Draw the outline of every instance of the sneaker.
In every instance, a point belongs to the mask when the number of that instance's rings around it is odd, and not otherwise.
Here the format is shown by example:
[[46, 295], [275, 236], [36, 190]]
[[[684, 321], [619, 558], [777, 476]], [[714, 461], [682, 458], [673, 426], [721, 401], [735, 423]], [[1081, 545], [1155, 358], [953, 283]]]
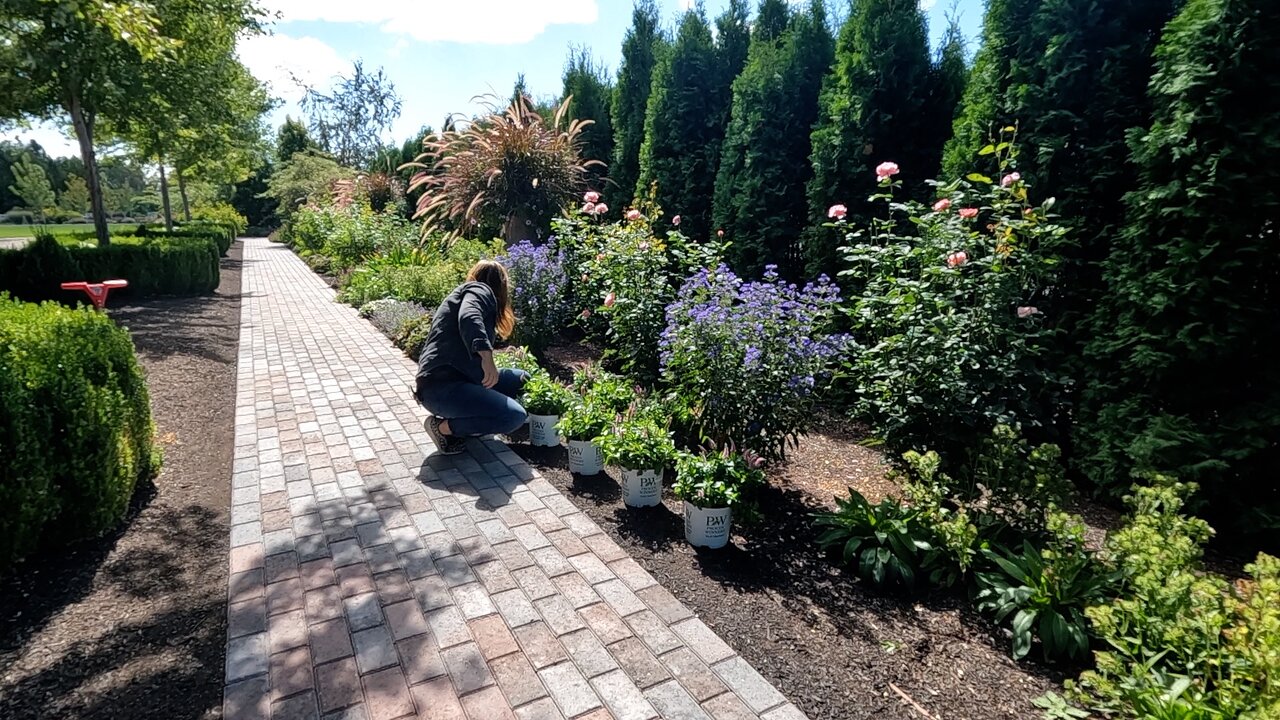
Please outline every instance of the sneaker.
[[465, 439], [453, 436], [447, 436], [442, 433], [439, 427], [442, 419], [430, 415], [424, 423], [424, 428], [434, 443], [439, 453], [446, 455], [460, 454], [465, 448]]

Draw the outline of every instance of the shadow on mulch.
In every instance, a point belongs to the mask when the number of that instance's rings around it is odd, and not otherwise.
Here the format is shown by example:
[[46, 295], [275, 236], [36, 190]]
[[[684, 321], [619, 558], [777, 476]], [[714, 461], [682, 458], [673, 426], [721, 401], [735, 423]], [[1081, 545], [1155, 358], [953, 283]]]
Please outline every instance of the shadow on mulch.
[[112, 317], [130, 329], [148, 380], [158, 440], [165, 453], [165, 465], [155, 482], [138, 487], [123, 525], [105, 537], [28, 559], [0, 582], [0, 717], [16, 720], [43, 718], [152, 718], [168, 720], [220, 717], [226, 630], [226, 562], [240, 307], [240, 248], [238, 244], [222, 262], [222, 285], [215, 296], [161, 299], [111, 309]]

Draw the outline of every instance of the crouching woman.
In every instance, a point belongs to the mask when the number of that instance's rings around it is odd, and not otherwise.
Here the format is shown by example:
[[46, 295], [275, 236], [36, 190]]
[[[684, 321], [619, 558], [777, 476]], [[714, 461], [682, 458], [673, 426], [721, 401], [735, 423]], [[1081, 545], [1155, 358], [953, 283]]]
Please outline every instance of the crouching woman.
[[463, 451], [466, 437], [512, 433], [524, 423], [528, 415], [517, 400], [529, 375], [522, 370], [496, 368], [493, 356], [495, 340], [509, 338], [515, 321], [510, 301], [509, 279], [505, 267], [493, 261], [480, 261], [469, 271], [466, 281], [447, 296], [434, 314], [431, 328], [420, 355], [416, 383], [416, 397], [431, 414], [424, 426], [441, 454], [454, 454]]

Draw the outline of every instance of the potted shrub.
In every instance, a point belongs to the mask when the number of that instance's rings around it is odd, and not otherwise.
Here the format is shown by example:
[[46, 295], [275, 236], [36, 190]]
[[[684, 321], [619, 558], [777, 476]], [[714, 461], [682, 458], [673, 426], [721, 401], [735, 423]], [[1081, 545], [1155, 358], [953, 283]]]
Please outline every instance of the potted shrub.
[[601, 406], [591, 397], [574, 399], [564, 411], [557, 426], [560, 432], [567, 440], [570, 471], [580, 475], [595, 475], [602, 472], [604, 463], [599, 447], [594, 441], [607, 430], [613, 414], [606, 408]]
[[622, 487], [624, 504], [633, 507], [655, 506], [661, 503], [663, 469], [674, 456], [675, 448], [669, 431], [660, 425], [656, 418], [635, 412], [634, 408], [626, 417], [622, 418], [607, 432], [596, 439], [606, 463], [622, 468]]
[[749, 451], [741, 456], [726, 448], [722, 453], [682, 454], [677, 455], [676, 467], [678, 476], [673, 491], [684, 503], [686, 540], [692, 545], [719, 548], [727, 544], [730, 534], [733, 508], [741, 504], [747, 492], [764, 482], [764, 475], [760, 468], [764, 461]]
[[524, 387], [524, 406], [529, 415], [530, 441], [533, 446], [552, 447], [559, 445], [560, 441], [556, 428], [571, 399], [571, 394], [567, 389], [557, 383], [545, 372], [534, 372]]

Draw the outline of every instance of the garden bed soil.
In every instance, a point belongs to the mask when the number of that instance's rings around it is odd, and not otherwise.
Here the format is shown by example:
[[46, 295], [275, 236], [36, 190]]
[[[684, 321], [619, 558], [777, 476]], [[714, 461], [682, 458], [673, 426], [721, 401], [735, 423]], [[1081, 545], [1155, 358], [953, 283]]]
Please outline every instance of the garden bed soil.
[[[760, 502], [762, 517], [749, 529], [736, 524], [731, 546], [718, 550], [693, 549], [684, 539], [681, 503], [670, 496], [670, 475], [662, 506], [632, 510], [622, 506], [618, 469], [588, 479], [570, 475], [562, 448], [537, 448], [518, 442], [511, 446], [599, 524], [644, 567], [711, 626], [814, 720], [901, 719], [976, 720], [1040, 717], [1030, 701], [1051, 690], [1060, 691], [1064, 675], [1032, 663], [1016, 663], [1009, 657], [1007, 636], [973, 611], [966, 598], [944, 593], [912, 598], [877, 595], [816, 549], [812, 514], [834, 507], [833, 498], [853, 487], [873, 501], [899, 492], [879, 451], [864, 445], [861, 428], [842, 420], [824, 417], [790, 454], [792, 459], [769, 468], [770, 484]], [[590, 347], [554, 347], [546, 353], [550, 371], [561, 378], [599, 355]]]
[[154, 300], [111, 309], [113, 317], [132, 332], [147, 378], [165, 467], [153, 482], [139, 487], [129, 514], [118, 530], [103, 538], [27, 560], [0, 584], [0, 717], [6, 720], [128, 718], [171, 720], [220, 717], [226, 630], [226, 563], [240, 310], [240, 244], [222, 262], [221, 286], [214, 296]]

